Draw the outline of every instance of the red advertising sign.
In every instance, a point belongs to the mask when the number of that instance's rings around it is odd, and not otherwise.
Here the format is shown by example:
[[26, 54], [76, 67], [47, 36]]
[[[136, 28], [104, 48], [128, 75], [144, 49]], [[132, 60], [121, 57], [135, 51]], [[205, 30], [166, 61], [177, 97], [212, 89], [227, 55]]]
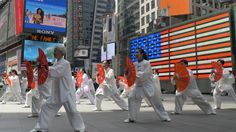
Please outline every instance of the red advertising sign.
[[16, 30], [16, 35], [18, 35], [22, 32], [23, 28], [23, 16], [24, 4], [24, 0], [16, 0], [14, 1], [15, 5], [15, 16]]

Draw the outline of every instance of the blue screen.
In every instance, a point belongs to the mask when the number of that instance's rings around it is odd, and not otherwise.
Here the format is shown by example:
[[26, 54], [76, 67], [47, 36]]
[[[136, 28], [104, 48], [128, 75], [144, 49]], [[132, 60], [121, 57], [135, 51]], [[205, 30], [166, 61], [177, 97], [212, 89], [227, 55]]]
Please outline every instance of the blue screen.
[[161, 37], [160, 32], [156, 32], [158, 33], [151, 34], [147, 36], [139, 37], [141, 38], [134, 39], [130, 41], [130, 47], [131, 59], [133, 62], [137, 61], [135, 56], [136, 52], [137, 47], [138, 48], [141, 48], [147, 53], [148, 59], [153, 59], [160, 58], [161, 56]]
[[24, 40], [23, 58], [23, 60], [34, 61], [38, 58], [38, 48], [41, 48], [44, 52], [47, 57], [49, 63], [50, 62], [54, 62], [55, 60], [54, 56], [53, 55], [54, 47], [58, 45], [63, 45], [60, 43], [56, 43], [44, 42], [38, 41]]
[[59, 34], [65, 34], [66, 32], [66, 28], [67, 4], [67, 0], [26, 0], [25, 8], [24, 25], [24, 30], [27, 32], [38, 33], [42, 33], [37, 31], [38, 30], [42, 30], [51, 31], [54, 33], [50, 35]]

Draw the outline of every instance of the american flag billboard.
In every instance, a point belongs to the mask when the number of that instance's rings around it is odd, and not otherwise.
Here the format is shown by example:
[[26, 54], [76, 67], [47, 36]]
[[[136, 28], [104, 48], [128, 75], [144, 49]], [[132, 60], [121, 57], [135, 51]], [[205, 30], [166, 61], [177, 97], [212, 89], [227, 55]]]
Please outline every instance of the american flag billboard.
[[135, 54], [136, 48], [141, 48], [145, 50], [151, 63], [153, 69], [158, 69], [159, 75], [161, 80], [169, 80], [174, 71], [174, 64], [178, 62], [182, 59], [185, 59], [189, 61], [189, 68], [193, 70], [194, 73], [197, 78], [208, 78], [209, 74], [211, 70], [211, 62], [220, 59], [222, 59], [226, 61], [225, 67], [232, 70], [231, 36], [230, 27], [230, 14], [227, 12], [192, 22], [182, 24], [182, 25], [167, 29], [166, 30], [154, 33], [130, 40], [130, 53], [132, 61], [136, 61]]

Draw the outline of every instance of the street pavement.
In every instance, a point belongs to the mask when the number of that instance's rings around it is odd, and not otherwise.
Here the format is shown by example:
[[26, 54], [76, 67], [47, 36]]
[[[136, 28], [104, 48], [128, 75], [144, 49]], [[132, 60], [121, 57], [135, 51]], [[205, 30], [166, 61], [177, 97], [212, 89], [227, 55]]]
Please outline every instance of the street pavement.
[[[183, 108], [183, 114], [179, 115], [170, 115], [172, 122], [161, 122], [160, 120], [151, 107], [147, 107], [147, 105], [144, 101], [142, 104], [141, 110], [139, 113], [137, 123], [133, 123], [129, 124], [123, 123], [123, 120], [127, 118], [128, 112], [120, 110], [118, 106], [112, 101], [105, 99], [102, 104], [103, 111], [97, 112], [91, 110], [95, 107], [89, 104], [89, 101], [86, 99], [82, 99], [81, 104], [77, 105], [78, 109], [82, 115], [86, 126], [86, 132], [236, 132], [236, 105], [229, 96], [223, 96], [222, 110], [217, 110], [217, 115], [205, 115], [189, 98]], [[35, 118], [27, 118], [27, 116], [30, 112], [31, 108], [22, 108], [21, 109], [22, 105], [18, 105], [14, 102], [10, 102], [6, 104], [0, 104], [0, 132], [29, 132], [33, 128], [36, 123], [37, 119]], [[56, 117], [50, 125], [49, 132], [73, 132], [66, 115], [64, 108], [60, 109], [61, 117]], [[170, 95], [165, 94], [163, 103], [166, 109], [169, 113], [174, 110], [174, 95], [168, 94]], [[204, 95], [207, 99], [213, 106], [212, 96]]]

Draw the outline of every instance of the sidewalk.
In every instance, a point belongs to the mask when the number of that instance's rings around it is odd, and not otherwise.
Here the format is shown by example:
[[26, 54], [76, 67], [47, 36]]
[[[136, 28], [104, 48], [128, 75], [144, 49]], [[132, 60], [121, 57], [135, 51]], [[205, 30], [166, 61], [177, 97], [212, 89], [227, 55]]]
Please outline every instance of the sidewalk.
[[[205, 115], [200, 111], [198, 107], [189, 100], [185, 103], [184, 107], [184, 111], [182, 115], [170, 115], [172, 122], [161, 122], [151, 107], [147, 107], [145, 103], [142, 104], [141, 112], [139, 114], [138, 118], [137, 123], [127, 124], [123, 123], [123, 120], [127, 118], [128, 111], [121, 111], [116, 104], [113, 103], [113, 101], [108, 101], [105, 99], [102, 105], [103, 111], [97, 112], [91, 111], [94, 107], [93, 105], [89, 105], [89, 101], [86, 99], [82, 99], [81, 105], [78, 105], [78, 109], [81, 113], [84, 119], [86, 127], [86, 132], [235, 132], [236, 128], [236, 104], [234, 104], [230, 97], [222, 97], [223, 101], [222, 106], [222, 110], [217, 110], [217, 115]], [[29, 132], [33, 128], [36, 123], [36, 119], [27, 118], [27, 114], [31, 113], [29, 108], [22, 108], [21, 109], [22, 105], [17, 105], [14, 102], [3, 105], [2, 103], [0, 106], [0, 132]], [[73, 131], [64, 112], [64, 109], [61, 109], [62, 116], [54, 119], [50, 126], [50, 132], [73, 132]], [[174, 107], [174, 95], [164, 95], [165, 98], [164, 105], [167, 111], [169, 112], [173, 111]], [[207, 99], [212, 105], [212, 96], [204, 95]]]

